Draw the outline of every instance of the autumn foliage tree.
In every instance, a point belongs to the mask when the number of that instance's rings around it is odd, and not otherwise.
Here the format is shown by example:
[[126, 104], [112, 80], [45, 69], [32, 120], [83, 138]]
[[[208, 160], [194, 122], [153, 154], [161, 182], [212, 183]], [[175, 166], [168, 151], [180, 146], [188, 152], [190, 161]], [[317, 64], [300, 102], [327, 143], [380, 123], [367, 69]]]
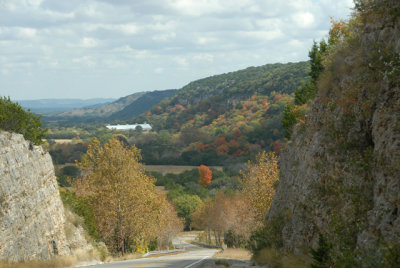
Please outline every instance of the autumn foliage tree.
[[[241, 173], [242, 190], [234, 194], [227, 194], [223, 192], [218, 192], [214, 198], [206, 200], [196, 208], [192, 215], [193, 220], [192, 226], [198, 229], [206, 230], [208, 243], [214, 243], [221, 246], [223, 236], [228, 244], [235, 246], [241, 246], [250, 236], [252, 232], [263, 226], [264, 220], [271, 204], [274, 193], [274, 184], [278, 181], [279, 171], [277, 164], [278, 158], [273, 152], [268, 153], [264, 152], [258, 155], [256, 161], [248, 163], [248, 170]], [[227, 241], [227, 234], [230, 234], [230, 241]], [[214, 242], [210, 237], [214, 237]]]
[[199, 180], [199, 184], [205, 187], [210, 183], [211, 183], [212, 177], [212, 172], [208, 167], [204, 165], [200, 165], [198, 168], [199, 176], [200, 176]]
[[275, 191], [274, 185], [277, 181], [279, 177], [278, 158], [273, 152], [262, 152], [257, 157], [256, 162], [248, 162], [248, 172], [241, 172], [242, 193], [249, 202], [249, 209], [253, 211], [255, 219], [254, 227], [261, 227], [264, 221], [266, 214], [270, 207]]
[[[116, 252], [126, 253], [134, 246], [143, 246], [151, 239], [165, 235], [169, 236], [176, 229], [169, 222], [175, 225], [178, 220], [172, 213], [173, 208], [167, 204], [166, 198], [155, 191], [153, 179], [146, 175], [143, 166], [138, 162], [141, 158], [140, 151], [135, 146], [129, 147], [114, 137], [104, 146], [96, 139], [90, 144], [86, 153], [77, 165], [82, 170], [83, 178], [77, 181], [77, 193], [87, 197], [93, 210], [96, 225], [101, 236], [110, 250]], [[164, 230], [159, 224], [162, 223]]]

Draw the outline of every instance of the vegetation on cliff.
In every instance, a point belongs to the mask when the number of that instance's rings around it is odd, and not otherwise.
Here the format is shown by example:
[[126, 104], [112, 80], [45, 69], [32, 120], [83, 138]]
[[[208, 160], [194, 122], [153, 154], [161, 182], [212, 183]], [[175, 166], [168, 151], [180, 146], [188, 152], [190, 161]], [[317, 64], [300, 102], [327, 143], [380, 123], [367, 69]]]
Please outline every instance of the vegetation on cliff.
[[25, 111], [19, 104], [11, 101], [9, 97], [2, 97], [0, 100], [0, 129], [7, 131], [18, 133], [23, 135], [25, 139], [29, 140], [34, 144], [39, 145], [43, 143], [42, 139], [46, 136], [46, 129], [41, 128], [42, 123], [40, 118], [29, 111]]
[[397, 145], [400, 140], [399, 132], [400, 100], [399, 84], [400, 68], [399, 31], [400, 5], [398, 1], [384, 0], [366, 1], [355, 1], [356, 8], [352, 18], [347, 22], [333, 22], [327, 48], [321, 55], [322, 69], [315, 81], [316, 91], [315, 97], [306, 102], [299, 97], [293, 108], [306, 111], [298, 114], [288, 111], [293, 128], [289, 133], [291, 137], [281, 156], [280, 164], [281, 170], [278, 188], [267, 218], [266, 226], [260, 234], [261, 242], [257, 252], [261, 253], [263, 247], [279, 249], [281, 256], [291, 252], [308, 257], [313, 247], [314, 267], [398, 267], [400, 252], [398, 205], [399, 195], [398, 182], [400, 151]]

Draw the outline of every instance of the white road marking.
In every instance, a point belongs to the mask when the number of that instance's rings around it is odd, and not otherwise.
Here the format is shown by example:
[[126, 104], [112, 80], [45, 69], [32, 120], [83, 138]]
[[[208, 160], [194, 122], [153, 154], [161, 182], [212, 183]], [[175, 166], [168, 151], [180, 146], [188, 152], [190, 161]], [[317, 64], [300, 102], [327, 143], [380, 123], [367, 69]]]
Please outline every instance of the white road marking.
[[183, 268], [188, 268], [206, 259], [211, 257], [212, 256], [207, 256], [203, 258]]

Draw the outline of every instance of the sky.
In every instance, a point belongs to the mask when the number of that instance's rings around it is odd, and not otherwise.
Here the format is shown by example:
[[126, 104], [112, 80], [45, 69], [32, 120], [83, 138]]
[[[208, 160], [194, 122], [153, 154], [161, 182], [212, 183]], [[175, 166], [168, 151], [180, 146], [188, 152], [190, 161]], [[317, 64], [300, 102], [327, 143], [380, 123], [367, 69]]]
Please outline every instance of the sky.
[[330, 26], [330, 15], [336, 19], [348, 19], [352, 11], [353, 4], [352, 0], [158, 0], [0, 0], [0, 96], [10, 96], [12, 100], [63, 98], [118, 98], [137, 92], [180, 88], [192, 81], [214, 75], [234, 71], [248, 67], [280, 62], [284, 63], [308, 60], [308, 53], [313, 41], [327, 37]]

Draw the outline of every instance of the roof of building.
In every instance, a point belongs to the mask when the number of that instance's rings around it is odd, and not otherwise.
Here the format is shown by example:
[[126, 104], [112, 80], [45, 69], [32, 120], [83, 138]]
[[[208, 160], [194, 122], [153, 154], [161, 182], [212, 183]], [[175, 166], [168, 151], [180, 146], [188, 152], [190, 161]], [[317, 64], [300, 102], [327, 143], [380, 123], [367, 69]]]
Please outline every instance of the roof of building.
[[143, 130], [151, 130], [152, 128], [150, 124], [145, 123], [143, 124], [134, 124], [118, 125], [120, 124], [114, 125], [107, 125], [106, 127], [109, 129], [121, 130], [125, 130], [136, 129], [136, 127], [140, 126]]

